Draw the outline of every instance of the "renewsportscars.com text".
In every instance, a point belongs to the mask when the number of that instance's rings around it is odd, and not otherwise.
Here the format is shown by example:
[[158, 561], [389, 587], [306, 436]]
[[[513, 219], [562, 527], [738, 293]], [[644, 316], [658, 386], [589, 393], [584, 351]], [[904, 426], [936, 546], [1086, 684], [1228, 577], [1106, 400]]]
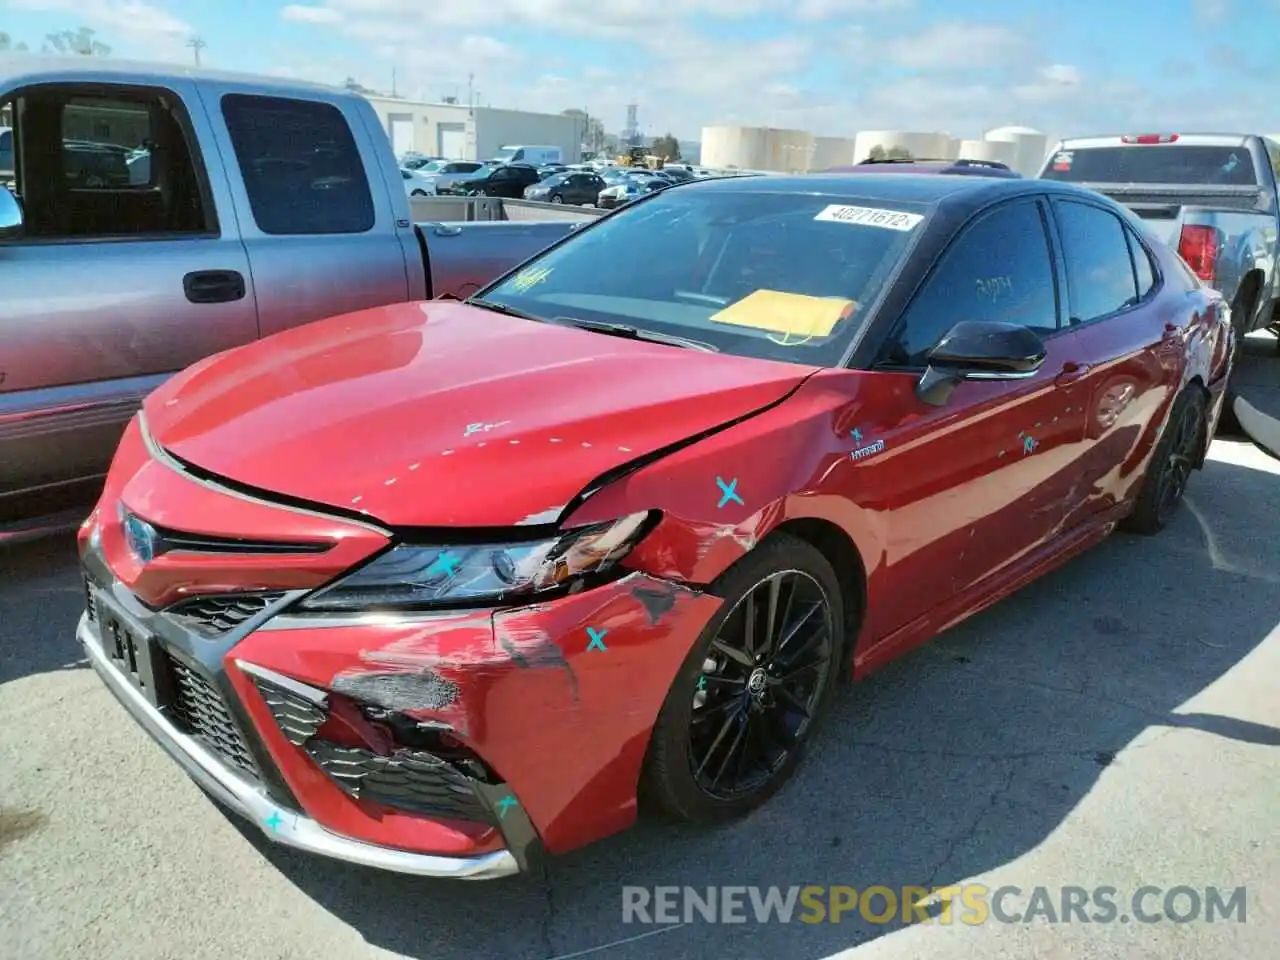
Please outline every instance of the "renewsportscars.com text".
[[992, 921], [1000, 923], [1136, 923], [1246, 922], [1246, 888], [1142, 886], [1127, 894], [1110, 885], [1091, 888], [1076, 886], [1021, 888], [1013, 885], [991, 888], [978, 883], [936, 888], [871, 886], [861, 890], [850, 886], [796, 886], [786, 887], [729, 886], [696, 888], [623, 886], [622, 891], [623, 922], [651, 924], [705, 923], [838, 923], [858, 919], [872, 924], [927, 923], [978, 925]]

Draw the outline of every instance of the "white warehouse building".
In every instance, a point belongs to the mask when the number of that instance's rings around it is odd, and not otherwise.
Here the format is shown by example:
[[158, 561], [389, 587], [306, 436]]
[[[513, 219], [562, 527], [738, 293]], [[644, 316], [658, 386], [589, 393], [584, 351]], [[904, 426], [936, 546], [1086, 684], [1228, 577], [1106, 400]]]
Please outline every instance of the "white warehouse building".
[[817, 147], [816, 137], [805, 131], [763, 127], [750, 127], [722, 125], [702, 128], [700, 165], [713, 168], [787, 172], [791, 171], [806, 172], [811, 168]]
[[577, 162], [580, 158], [585, 131], [583, 117], [546, 114], [457, 104], [424, 102], [385, 97], [368, 96], [390, 140], [397, 157], [410, 152], [453, 159], [482, 160], [495, 157], [503, 146], [530, 145], [560, 147], [565, 162]]

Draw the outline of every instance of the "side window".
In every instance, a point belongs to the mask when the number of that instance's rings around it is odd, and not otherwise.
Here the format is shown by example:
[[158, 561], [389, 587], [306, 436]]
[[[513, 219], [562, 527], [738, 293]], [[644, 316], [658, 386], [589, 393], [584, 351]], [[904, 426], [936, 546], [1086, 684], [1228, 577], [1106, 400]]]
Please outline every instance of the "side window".
[[222, 110], [258, 229], [269, 235], [357, 234], [373, 229], [375, 212], [367, 176], [346, 120], [335, 106], [314, 101], [249, 95], [231, 94], [222, 97]]
[[1068, 280], [1071, 324], [1086, 323], [1109, 315], [1134, 305], [1138, 299], [1134, 268], [1123, 226], [1117, 216], [1099, 207], [1070, 201], [1054, 201], [1054, 212], [1061, 237]]
[[1126, 228], [1125, 233], [1129, 244], [1137, 282], [1137, 296], [1139, 301], [1145, 299], [1154, 289], [1156, 282], [1156, 277], [1150, 254], [1132, 231]]
[[152, 88], [123, 88], [109, 96], [91, 95], [76, 86], [51, 84], [28, 88], [0, 106], [0, 113], [13, 128], [0, 132], [0, 171], [0, 179], [9, 180], [25, 206], [23, 237], [18, 241], [144, 237], [150, 239], [215, 234], [218, 229], [205, 185], [203, 169], [182, 101], [171, 92]]
[[1045, 225], [1038, 202], [1024, 200], [996, 208], [965, 228], [942, 256], [908, 306], [888, 346], [884, 361], [897, 365], [924, 366], [929, 353], [954, 325], [962, 321], [993, 321], [1022, 324], [1043, 335], [1053, 334], [1058, 328], [1054, 273]]

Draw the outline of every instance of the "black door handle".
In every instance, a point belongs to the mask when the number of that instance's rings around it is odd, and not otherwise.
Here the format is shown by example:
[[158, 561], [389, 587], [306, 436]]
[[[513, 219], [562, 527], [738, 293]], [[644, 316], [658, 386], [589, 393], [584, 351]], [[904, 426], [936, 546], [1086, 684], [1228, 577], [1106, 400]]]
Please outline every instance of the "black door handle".
[[187, 299], [193, 303], [212, 303], [233, 302], [244, 298], [246, 294], [246, 287], [243, 275], [237, 271], [227, 270], [210, 270], [187, 273], [183, 280], [184, 289]]

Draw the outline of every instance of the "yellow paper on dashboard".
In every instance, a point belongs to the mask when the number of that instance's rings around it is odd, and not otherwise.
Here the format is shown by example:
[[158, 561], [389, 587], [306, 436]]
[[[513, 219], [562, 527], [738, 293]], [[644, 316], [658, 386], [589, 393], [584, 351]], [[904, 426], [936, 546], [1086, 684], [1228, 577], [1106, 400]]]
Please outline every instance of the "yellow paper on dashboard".
[[740, 326], [784, 335], [808, 338], [828, 336], [840, 321], [851, 315], [857, 306], [855, 301], [842, 298], [828, 298], [761, 289], [732, 304], [710, 317], [711, 322]]

